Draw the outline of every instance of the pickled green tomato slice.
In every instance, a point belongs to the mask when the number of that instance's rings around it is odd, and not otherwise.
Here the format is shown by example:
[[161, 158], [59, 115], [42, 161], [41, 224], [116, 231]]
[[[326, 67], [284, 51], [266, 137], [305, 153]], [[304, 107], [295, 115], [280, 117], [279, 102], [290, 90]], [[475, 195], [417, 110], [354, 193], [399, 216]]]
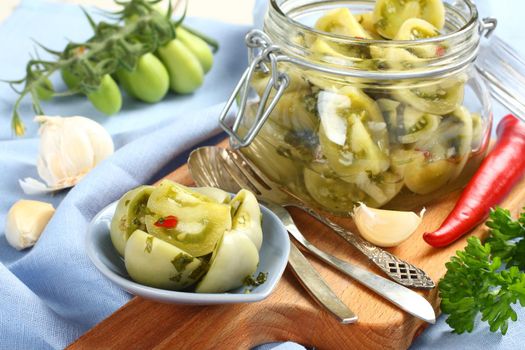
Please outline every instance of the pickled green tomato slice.
[[237, 193], [230, 203], [232, 212], [232, 230], [239, 234], [244, 234], [249, 238], [258, 250], [260, 249], [263, 240], [262, 225], [261, 227], [262, 220], [262, 216], [258, 202], [254, 194], [249, 191], [243, 189]]
[[298, 166], [297, 162], [280, 154], [275, 146], [257, 136], [248, 147], [241, 149], [241, 152], [256, 165], [258, 169], [271, 179], [282, 184], [289, 184], [299, 177]]
[[412, 151], [410, 157], [411, 161], [404, 167], [404, 176], [405, 184], [410, 191], [419, 194], [427, 194], [435, 191], [447, 184], [453, 177], [457, 167], [454, 163], [446, 159], [428, 160], [424, 152]]
[[410, 41], [435, 37], [441, 35], [438, 29], [430, 23], [422, 19], [418, 18], [410, 18], [405, 21], [400, 28], [395, 37], [394, 40], [408, 40]]
[[400, 123], [401, 118], [399, 115], [398, 110], [402, 104], [397, 101], [385, 98], [381, 98], [376, 100], [376, 102], [380, 109], [382, 113], [388, 129], [389, 134], [389, 138], [391, 145], [397, 142], [397, 137], [401, 126]]
[[456, 163], [456, 168], [452, 178], [456, 178], [463, 170], [468, 160], [472, 150], [473, 130], [473, 122], [471, 114], [464, 106], [460, 106], [452, 113], [444, 117], [443, 121], [440, 125], [441, 130], [438, 129], [442, 144], [444, 144], [446, 149], [446, 158], [451, 159]]
[[[412, 18], [405, 21], [396, 35], [395, 40], [414, 40], [425, 39], [435, 37], [440, 35], [440, 31], [430, 23], [424, 20], [417, 18]], [[423, 58], [434, 58], [442, 54], [438, 48], [443, 47], [433, 44], [428, 44], [424, 45], [419, 45], [416, 47], [411, 47], [411, 51], [417, 56]]]
[[354, 184], [346, 182], [336, 178], [331, 178], [316, 172], [305, 167], [304, 172], [304, 183], [308, 193], [313, 199], [323, 207], [335, 212], [349, 212], [355, 204], [366, 200], [367, 195]]
[[[318, 106], [322, 123], [319, 132], [319, 139], [322, 151], [330, 166], [337, 175], [342, 177], [349, 176], [365, 171], [377, 174], [387, 170], [389, 166], [388, 155], [388, 134], [385, 121], [375, 101], [358, 89], [351, 87], [345, 87], [336, 93], [326, 92], [319, 97]], [[344, 103], [344, 98], [348, 98], [348, 102]]]
[[[145, 217], [147, 231], [154, 236], [176, 246], [181, 249], [196, 257], [202, 256], [212, 252], [214, 247], [224, 232], [231, 228], [230, 205], [217, 203], [210, 198], [165, 179], [152, 193], [148, 201], [147, 206], [151, 213]], [[169, 216], [175, 216], [178, 222], [174, 228], [168, 228], [157, 225], [158, 221]]]
[[191, 190], [198, 193], [208, 197], [212, 200], [217, 203], [223, 204], [227, 204], [230, 203], [231, 199], [231, 195], [227, 192], [221, 189], [213, 187], [196, 187], [189, 189]]
[[348, 8], [340, 8], [328, 12], [316, 22], [315, 27], [317, 29], [324, 32], [350, 37], [371, 39], [371, 37], [365, 29], [361, 25]]
[[387, 171], [377, 175], [370, 175], [369, 173], [363, 172], [350, 177], [342, 178], [342, 180], [354, 184], [368, 196], [362, 201], [371, 207], [380, 207], [387, 203], [399, 193], [403, 187], [403, 181], [400, 175], [391, 171]]
[[147, 201], [154, 188], [153, 186], [141, 186], [127, 192], [119, 201], [116, 208], [115, 213], [112, 219], [110, 227], [110, 237], [115, 248], [121, 256], [124, 256], [125, 245], [130, 235], [137, 229], [145, 229], [145, 216], [147, 212]]
[[[310, 130], [306, 129], [296, 131], [287, 129], [277, 124], [270, 118], [264, 124], [258, 135], [249, 146], [241, 150], [255, 165], [269, 177], [283, 184], [287, 184], [296, 180], [299, 176], [298, 170], [300, 163], [308, 162], [312, 159], [314, 151], [318, 144], [318, 139], [316, 129]], [[245, 115], [247, 125], [252, 125], [254, 116], [250, 113]], [[243, 132], [247, 129], [243, 123], [239, 130]]]
[[374, 10], [374, 17], [375, 27], [379, 34], [386, 38], [391, 39], [395, 37], [402, 25], [407, 19], [414, 18], [420, 18], [425, 20], [433, 25], [439, 30], [443, 28], [445, 21], [445, 9], [442, 0], [377, 0]]
[[130, 237], [126, 244], [125, 251], [125, 263], [126, 269], [133, 280], [139, 283], [153, 287], [174, 290], [182, 290], [196, 283], [206, 271], [206, 265], [201, 259], [197, 258], [173, 245], [165, 242], [141, 230], [137, 230]]
[[362, 26], [364, 30], [366, 30], [370, 37], [377, 40], [382, 39], [382, 38], [376, 30], [373, 16], [373, 12], [368, 12], [364, 13], [356, 14], [355, 17], [358, 23]]
[[433, 137], [436, 130], [438, 129], [441, 118], [440, 116], [422, 112], [414, 108], [408, 106], [404, 108], [403, 115], [403, 120], [402, 124], [403, 128], [402, 132], [398, 136], [398, 141], [403, 144], [410, 144], [418, 142], [420, 140], [427, 140]]
[[306, 130], [313, 130], [317, 129], [318, 119], [315, 114], [315, 98], [310, 90], [299, 90], [301, 91], [287, 92], [280, 98], [269, 119], [286, 129], [299, 131]]
[[255, 273], [259, 260], [259, 254], [257, 248], [250, 239], [245, 235], [232, 230], [225, 232], [214, 251], [210, 263], [210, 268], [206, 274], [198, 284], [196, 288], [196, 293], [221, 293], [242, 286], [245, 278]]
[[276, 152], [286, 158], [301, 162], [310, 162], [314, 156], [319, 142], [316, 130], [317, 128], [313, 129], [293, 130], [285, 128], [275, 123], [270, 118], [264, 124], [258, 136], [259, 137], [275, 148]]
[[443, 117], [442, 121], [432, 137], [416, 142], [413, 150], [403, 150], [395, 151], [393, 156], [397, 160], [393, 160], [393, 164], [398, 164], [403, 169], [406, 187], [414, 193], [423, 194], [428, 194], [442, 187], [459, 176], [463, 170], [471, 152], [473, 131], [471, 114], [464, 107], [460, 107], [452, 113]]
[[460, 75], [429, 83], [425, 86], [409, 88], [405, 88], [394, 90], [392, 94], [394, 98], [424, 112], [440, 115], [451, 113], [455, 110], [462, 104], [464, 96], [464, 85], [466, 80], [464, 75]]
[[473, 135], [472, 138], [472, 150], [478, 150], [481, 145], [483, 137], [483, 121], [480, 114], [478, 113], [473, 113], [471, 114], [472, 120]]

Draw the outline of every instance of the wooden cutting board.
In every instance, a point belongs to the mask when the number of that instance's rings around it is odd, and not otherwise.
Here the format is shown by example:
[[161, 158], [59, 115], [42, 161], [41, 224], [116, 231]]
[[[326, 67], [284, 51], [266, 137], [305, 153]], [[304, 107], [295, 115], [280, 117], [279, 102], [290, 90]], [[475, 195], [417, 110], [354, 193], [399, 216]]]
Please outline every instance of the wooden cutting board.
[[[219, 306], [187, 306], [162, 304], [136, 297], [108, 318], [70, 345], [70, 349], [247, 349], [265, 342], [290, 340], [320, 349], [407, 349], [415, 337], [427, 328], [427, 324], [403, 312], [344, 275], [320, 262], [313, 257], [305, 254], [336, 293], [360, 317], [356, 324], [342, 325], [315, 303], [303, 289], [288, 268], [273, 293], [265, 300], [257, 303]], [[459, 194], [455, 192], [427, 205], [427, 211], [420, 229], [407, 241], [390, 251], [399, 257], [425, 270], [436, 283], [445, 274], [445, 264], [454, 253], [466, 245], [463, 239], [444, 249], [433, 249], [422, 240], [421, 235], [424, 231], [436, 229], [452, 208]], [[338, 257], [366, 268], [378, 274], [382, 273], [354, 248], [323, 225], [299, 211], [291, 211], [298, 225], [307, 238], [322, 249]], [[502, 205], [515, 214], [525, 205], [525, 179], [514, 190]], [[172, 180], [188, 185], [193, 183], [185, 165], [168, 176]], [[434, 306], [435, 311], [439, 314], [439, 301], [436, 288], [431, 291], [421, 292]], [[337, 222], [351, 230], [355, 229], [351, 219], [334, 218]], [[485, 226], [480, 226], [473, 233], [481, 238], [486, 232]]]

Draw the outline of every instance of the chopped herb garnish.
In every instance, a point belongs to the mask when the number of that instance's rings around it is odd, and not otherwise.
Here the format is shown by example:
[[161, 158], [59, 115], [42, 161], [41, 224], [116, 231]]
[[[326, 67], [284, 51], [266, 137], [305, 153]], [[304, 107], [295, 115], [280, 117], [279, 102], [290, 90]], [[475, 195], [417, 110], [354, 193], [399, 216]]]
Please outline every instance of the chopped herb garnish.
[[154, 238], [153, 236], [148, 236], [146, 239], [146, 246], [144, 251], [148, 253], [151, 253], [152, 249], [153, 242]]
[[200, 265], [194, 270], [193, 270], [189, 276], [190, 279], [197, 280], [201, 277], [208, 271], [209, 265], [207, 262], [203, 261], [201, 265]]
[[248, 287], [256, 287], [261, 285], [266, 282], [268, 276], [268, 272], [260, 272], [255, 279], [252, 275], [250, 275], [246, 276], [243, 281], [243, 284]]
[[182, 276], [183, 275], [179, 273], [179, 274], [173, 276], [168, 279], [173, 282], [178, 283], [181, 281]]
[[188, 264], [190, 264], [194, 259], [193, 257], [187, 254], [181, 253], [179, 253], [171, 262], [172, 264], [178, 272], [180, 272], [184, 270]]

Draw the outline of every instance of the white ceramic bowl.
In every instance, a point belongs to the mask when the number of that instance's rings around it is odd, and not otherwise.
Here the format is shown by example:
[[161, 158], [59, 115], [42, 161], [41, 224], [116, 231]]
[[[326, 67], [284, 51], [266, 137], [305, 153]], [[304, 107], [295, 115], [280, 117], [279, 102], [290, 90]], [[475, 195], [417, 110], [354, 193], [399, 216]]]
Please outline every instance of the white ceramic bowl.
[[266, 282], [256, 287], [249, 293], [245, 293], [246, 287], [241, 287], [226, 293], [205, 293], [183, 292], [154, 288], [134, 282], [128, 275], [123, 260], [114, 248], [110, 238], [110, 225], [117, 203], [114, 202], [102, 210], [94, 217], [89, 226], [86, 238], [87, 253], [89, 257], [99, 271], [108, 279], [130, 293], [145, 298], [167, 303], [194, 304], [204, 305], [209, 304], [244, 303], [259, 301], [268, 297], [275, 287], [283, 273], [287, 263], [290, 247], [290, 241], [286, 230], [276, 215], [266, 208], [261, 206], [263, 218], [263, 243], [260, 250], [260, 262], [255, 276], [260, 272], [267, 272], [268, 276]]

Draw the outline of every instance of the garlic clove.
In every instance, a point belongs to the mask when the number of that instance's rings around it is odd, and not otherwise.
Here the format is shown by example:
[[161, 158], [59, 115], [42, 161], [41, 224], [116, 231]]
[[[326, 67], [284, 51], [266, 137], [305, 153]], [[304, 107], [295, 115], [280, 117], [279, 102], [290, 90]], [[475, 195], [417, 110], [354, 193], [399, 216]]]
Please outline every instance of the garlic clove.
[[16, 249], [20, 250], [31, 247], [36, 243], [47, 224], [53, 215], [55, 210], [51, 204], [39, 201], [25, 200], [20, 200], [12, 206], [7, 215], [6, 221], [5, 234], [8, 243]]
[[397, 211], [369, 208], [361, 202], [360, 205], [354, 209], [353, 217], [360, 234], [363, 238], [376, 245], [382, 247], [393, 247], [399, 245], [410, 237], [417, 229], [421, 223], [425, 210], [423, 209], [419, 216], [415, 212]]
[[47, 193], [71, 187], [76, 184], [95, 166], [114, 152], [114, 146], [110, 135], [101, 125], [90, 119], [78, 116], [64, 117], [36, 116], [35, 121], [41, 124], [39, 131], [40, 135], [39, 154], [37, 161], [37, 170], [40, 177], [44, 180], [45, 184], [37, 180], [29, 178], [19, 181], [24, 192], [28, 194]]

